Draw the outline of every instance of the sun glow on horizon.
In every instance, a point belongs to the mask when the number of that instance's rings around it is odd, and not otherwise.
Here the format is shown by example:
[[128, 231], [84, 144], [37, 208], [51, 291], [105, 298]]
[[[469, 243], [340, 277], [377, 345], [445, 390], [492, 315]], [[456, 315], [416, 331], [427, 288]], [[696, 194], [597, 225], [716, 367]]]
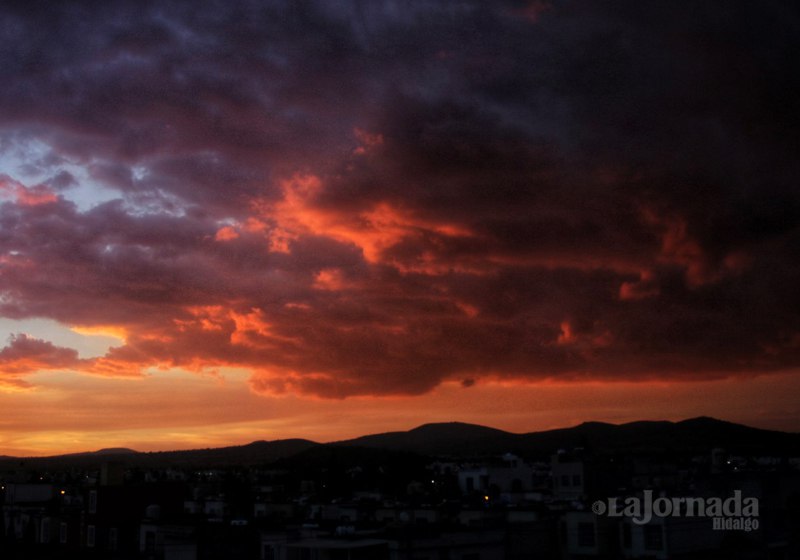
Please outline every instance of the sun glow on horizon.
[[[617, 424], [640, 420], [677, 420], [706, 415], [768, 429], [797, 430], [791, 416], [800, 385], [796, 374], [790, 373], [753, 378], [694, 382], [650, 383], [482, 383], [466, 388], [459, 382], [446, 382], [428, 394], [412, 397], [357, 397], [344, 400], [309, 398], [289, 395], [267, 397], [253, 394], [247, 384], [247, 371], [225, 370], [222, 377], [175, 371], [157, 371], [111, 393], [110, 389], [122, 382], [118, 379], [83, 376], [77, 379], [58, 373], [39, 374], [36, 380], [50, 388], [12, 394], [0, 393], [0, 406], [13, 415], [14, 422], [7, 420], [0, 441], [0, 455], [37, 456], [88, 451], [112, 447], [126, 447], [141, 451], [159, 451], [242, 445], [257, 440], [301, 438], [324, 443], [376, 433], [410, 429], [425, 423], [458, 421], [479, 424], [518, 433], [569, 427], [590, 420]], [[39, 413], [43, 401], [60, 415], [43, 416]], [[714, 406], [707, 406], [711, 395], [716, 399]], [[765, 403], [778, 403], [772, 410]]]

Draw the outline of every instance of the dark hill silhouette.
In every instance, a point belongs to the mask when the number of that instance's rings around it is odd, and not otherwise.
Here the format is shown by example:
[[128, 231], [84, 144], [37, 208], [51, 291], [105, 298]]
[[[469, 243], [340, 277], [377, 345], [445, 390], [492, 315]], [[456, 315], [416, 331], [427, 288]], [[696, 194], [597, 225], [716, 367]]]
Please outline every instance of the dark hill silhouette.
[[456, 422], [444, 423], [426, 424], [405, 432], [393, 432], [365, 436], [354, 439], [328, 444], [334, 446], [354, 446], [381, 449], [399, 450], [428, 455], [447, 454], [463, 454], [471, 449], [476, 449], [483, 453], [504, 452], [519, 435], [479, 425]]
[[560, 449], [582, 448], [599, 453], [624, 453], [645, 452], [691, 454], [704, 454], [718, 446], [732, 453], [750, 455], [800, 456], [800, 434], [759, 429], [706, 417], [699, 417], [678, 422], [660, 421], [641, 421], [618, 425], [596, 422], [588, 422], [569, 428], [519, 434], [478, 425], [457, 422], [425, 424], [410, 430], [368, 435], [353, 439], [324, 444], [300, 439], [255, 442], [240, 446], [197, 450], [141, 453], [125, 448], [111, 448], [93, 452], [49, 457], [28, 458], [0, 457], [0, 470], [43, 469], [62, 467], [95, 468], [104, 462], [119, 462], [131, 467], [153, 468], [164, 467], [186, 467], [243, 466], [273, 464], [277, 461], [288, 468], [299, 467], [302, 463], [322, 465], [327, 462], [364, 463], [385, 463], [392, 453], [420, 456], [476, 457], [511, 452], [527, 457], [546, 457]]
[[182, 467], [198, 465], [221, 466], [248, 465], [268, 464], [320, 445], [313, 441], [301, 439], [286, 439], [288, 440], [264, 441], [258, 441], [240, 446], [184, 451], [178, 451], [147, 453], [147, 462], [155, 465], [162, 464], [177, 467]]
[[574, 427], [522, 434], [517, 434], [470, 424], [453, 423], [424, 425], [409, 431], [377, 434], [331, 444], [341, 446], [357, 446], [408, 451], [422, 454], [468, 456], [512, 452], [526, 456], [547, 455], [561, 449], [581, 447], [597, 452], [654, 451], [705, 452], [714, 447], [722, 447], [732, 452], [745, 453], [800, 454], [800, 434], [763, 430], [705, 417], [700, 417], [679, 422], [659, 421], [640, 421], [617, 425], [598, 422], [587, 422]]
[[97, 455], [113, 455], [134, 454], [139, 452], [128, 448], [105, 448], [90, 453], [88, 454]]
[[191, 450], [159, 452], [137, 452], [123, 448], [102, 450], [93, 452], [47, 457], [15, 458], [0, 458], [0, 469], [6, 470], [19, 468], [40, 469], [71, 467], [80, 468], [98, 468], [102, 463], [109, 462], [121, 463], [129, 467], [151, 468], [174, 467], [220, 467], [241, 465], [246, 466], [272, 463], [282, 458], [294, 455], [321, 444], [312, 441], [300, 439], [288, 439], [272, 441], [258, 441], [240, 446]]

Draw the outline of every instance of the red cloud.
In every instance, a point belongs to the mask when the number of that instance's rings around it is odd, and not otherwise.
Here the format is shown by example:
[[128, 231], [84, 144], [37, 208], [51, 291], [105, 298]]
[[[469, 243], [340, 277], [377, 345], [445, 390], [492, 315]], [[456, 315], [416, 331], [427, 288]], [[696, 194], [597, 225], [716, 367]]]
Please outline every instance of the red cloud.
[[52, 203], [57, 201], [59, 197], [44, 185], [37, 185], [33, 187], [28, 187], [4, 174], [0, 174], [0, 193], [10, 193], [18, 204], [31, 206], [35, 205]]

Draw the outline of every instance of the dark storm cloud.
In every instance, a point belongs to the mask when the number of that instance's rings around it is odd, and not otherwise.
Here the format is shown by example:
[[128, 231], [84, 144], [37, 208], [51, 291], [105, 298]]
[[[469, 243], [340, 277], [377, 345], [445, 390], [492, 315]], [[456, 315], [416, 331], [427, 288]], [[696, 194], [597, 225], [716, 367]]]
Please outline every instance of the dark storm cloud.
[[[5, 169], [0, 214], [1, 313], [9, 318], [50, 317], [71, 325], [122, 327], [127, 343], [100, 359], [62, 365], [97, 373], [137, 372], [151, 366], [200, 368], [232, 365], [252, 369], [254, 390], [307, 392], [328, 396], [421, 393], [450, 378], [469, 386], [482, 377], [592, 379], [708, 378], [796, 368], [800, 362], [800, 239], [795, 145], [798, 139], [798, 9], [783, 3], [708, 2], [683, 6], [662, 2], [350, 2], [215, 2], [8, 3], [3, 7], [0, 107], [4, 154], [25, 138], [47, 147], [15, 159], [51, 178], [29, 186]], [[120, 198], [84, 211], [68, 200], [70, 189], [87, 180], [115, 191]]]

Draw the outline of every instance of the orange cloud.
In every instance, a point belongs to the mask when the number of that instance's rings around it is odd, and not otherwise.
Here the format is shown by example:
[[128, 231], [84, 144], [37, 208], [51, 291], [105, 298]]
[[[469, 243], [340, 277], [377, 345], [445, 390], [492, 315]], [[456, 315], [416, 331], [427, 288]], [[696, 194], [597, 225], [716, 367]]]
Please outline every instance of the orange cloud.
[[[258, 200], [253, 203], [259, 217], [249, 219], [249, 231], [266, 231], [271, 250], [288, 254], [290, 250], [290, 244], [304, 235], [326, 236], [347, 243], [351, 243], [361, 249], [366, 260], [371, 263], [389, 263], [404, 272], [418, 272], [438, 274], [454, 269], [461, 269], [458, 263], [437, 261], [437, 257], [432, 253], [423, 254], [418, 264], [410, 266], [395, 260], [386, 254], [388, 250], [407, 240], [416, 240], [429, 234], [446, 238], [470, 238], [476, 235], [463, 225], [425, 219], [388, 202], [379, 202], [361, 210], [350, 212], [326, 207], [318, 202], [326, 187], [321, 178], [314, 175], [297, 175], [281, 182], [282, 199], [276, 202]], [[275, 224], [270, 229], [265, 225], [270, 222]]]
[[234, 227], [230, 226], [225, 226], [217, 231], [215, 235], [215, 240], [220, 241], [228, 241], [236, 239], [240, 236]]
[[45, 370], [61, 370], [77, 368], [83, 363], [78, 357], [77, 351], [67, 348], [58, 347], [46, 341], [30, 337], [24, 334], [20, 334], [11, 337], [8, 345], [0, 350], [0, 387], [15, 389], [20, 389], [30, 387], [29, 383], [21, 378], [33, 373]]
[[72, 325], [69, 329], [79, 334], [91, 336], [102, 336], [119, 339], [123, 343], [129, 336], [127, 331], [123, 326], [105, 325], [93, 325], [89, 326], [83, 325]]

